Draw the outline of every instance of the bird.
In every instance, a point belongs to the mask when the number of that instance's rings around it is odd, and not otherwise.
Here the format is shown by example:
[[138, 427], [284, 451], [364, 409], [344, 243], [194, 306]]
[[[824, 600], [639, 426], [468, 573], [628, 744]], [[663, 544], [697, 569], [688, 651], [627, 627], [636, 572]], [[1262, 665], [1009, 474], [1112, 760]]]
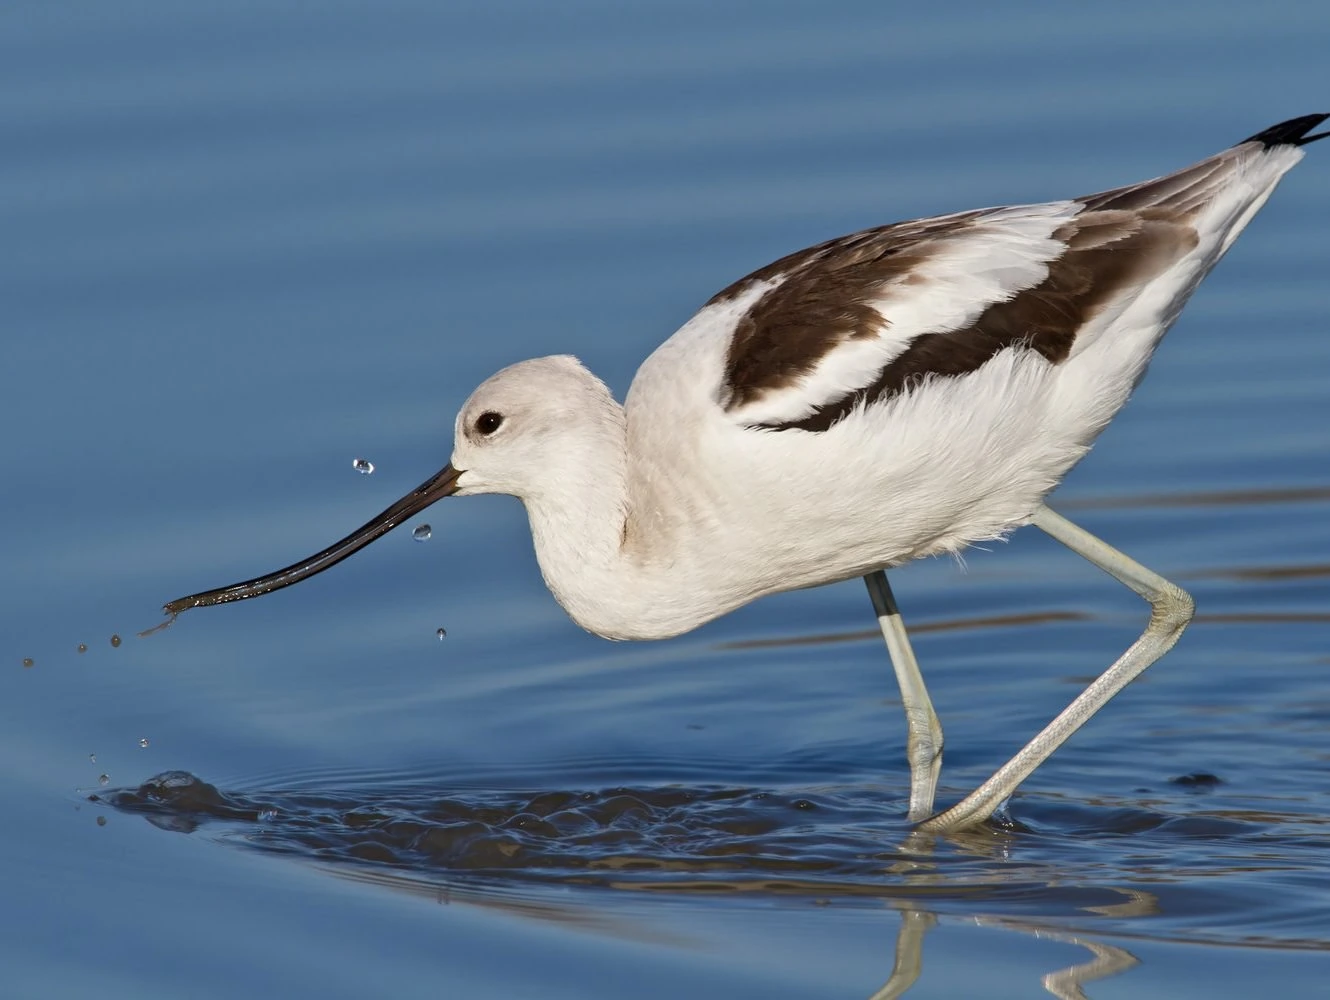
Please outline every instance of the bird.
[[[580, 627], [611, 640], [654, 640], [677, 636], [766, 595], [863, 577], [902, 693], [910, 783], [908, 820], [920, 830], [947, 833], [986, 822], [1033, 771], [1119, 691], [1172, 647], [1194, 615], [1187, 592], [1056, 512], [1044, 501], [1132, 395], [1158, 345], [1191, 295], [1311, 143], [1330, 135], [1312, 131], [1330, 116], [1316, 113], [1282, 122], [1175, 173], [1083, 197], [959, 212], [870, 228], [794, 252], [734, 282], [713, 296], [639, 367], [622, 406], [602, 381], [569, 354], [526, 360], [504, 368], [476, 388], [456, 415], [452, 458], [443, 469], [341, 541], [280, 571], [166, 603], [167, 615], [270, 593], [326, 570], [443, 497], [498, 493], [519, 497], [525, 507], [540, 571], [552, 595]], [[1016, 755], [954, 806], [933, 811], [942, 758], [943, 734], [885, 571], [918, 559], [1001, 538], [1032, 524], [1140, 595], [1151, 606], [1148, 624], [1137, 640]]]

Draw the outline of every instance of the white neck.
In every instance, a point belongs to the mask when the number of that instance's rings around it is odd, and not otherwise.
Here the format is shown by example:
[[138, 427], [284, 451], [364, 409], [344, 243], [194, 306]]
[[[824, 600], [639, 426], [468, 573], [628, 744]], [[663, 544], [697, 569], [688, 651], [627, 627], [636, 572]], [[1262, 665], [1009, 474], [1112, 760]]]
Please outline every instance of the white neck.
[[[708, 591], [704, 564], [715, 550], [714, 541], [690, 514], [697, 508], [690, 479], [667, 461], [673, 450], [661, 447], [651, 434], [677, 430], [676, 425], [654, 418], [645, 426], [629, 427], [629, 416], [601, 381], [570, 356], [556, 356], [521, 362], [498, 373], [479, 387], [459, 414], [452, 462], [462, 473], [460, 493], [506, 493], [519, 497], [526, 507], [538, 562], [548, 588], [573, 619], [587, 630], [612, 639], [660, 639], [687, 631], [742, 602]], [[487, 413], [501, 416], [497, 434], [479, 430], [477, 421]]]
[[614, 639], [659, 638], [686, 630], [659, 620], [666, 610], [655, 598], [664, 596], [656, 585], [659, 579], [654, 567], [640, 557], [643, 527], [630, 502], [628, 453], [623, 409], [610, 398], [605, 402], [613, 408], [612, 419], [598, 421], [594, 437], [579, 437], [577, 449], [560, 449], [557, 470], [545, 480], [541, 491], [524, 496], [537, 558], [547, 586], [569, 615], [582, 627], [604, 637]]
[[538, 562], [548, 588], [574, 621], [587, 630], [609, 639], [660, 639], [684, 633], [721, 613], [706, 600], [706, 594], [679, 587], [680, 580], [692, 577], [692, 547], [669, 544], [690, 535], [682, 529], [686, 514], [676, 498], [642, 467], [634, 467], [628, 452], [624, 410], [607, 394], [606, 405], [614, 407], [593, 436], [579, 436], [577, 448], [561, 449], [555, 474], [545, 478], [542, 490], [524, 496]]

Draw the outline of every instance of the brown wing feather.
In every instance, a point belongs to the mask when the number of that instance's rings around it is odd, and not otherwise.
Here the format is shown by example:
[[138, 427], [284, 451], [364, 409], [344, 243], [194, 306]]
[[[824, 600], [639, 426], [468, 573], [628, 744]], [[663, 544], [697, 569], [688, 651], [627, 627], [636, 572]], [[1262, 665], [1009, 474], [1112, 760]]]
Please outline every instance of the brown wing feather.
[[[1024, 346], [1057, 364], [1070, 354], [1078, 332], [1107, 305], [1162, 272], [1194, 248], [1199, 240], [1192, 219], [1227, 181], [1234, 161], [1228, 151], [1164, 177], [1076, 199], [1086, 208], [1052, 235], [1066, 247], [1049, 265], [1046, 280], [986, 309], [968, 328], [919, 335], [868, 384], [831, 401], [799, 420], [758, 425], [767, 429], [825, 431], [860, 406], [886, 399], [929, 377], [955, 377], [974, 371], [1003, 350]], [[734, 283], [710, 301], [725, 301], [757, 281], [784, 276], [783, 282], [756, 302], [739, 321], [726, 357], [723, 405], [733, 411], [769, 391], [794, 385], [832, 350], [846, 340], [877, 336], [891, 321], [874, 307], [881, 288], [891, 282], [909, 283], [911, 271], [954, 239], [965, 237], [985, 211], [889, 225], [833, 240], [787, 256]]]
[[760, 426], [774, 430], [824, 431], [849, 415], [859, 405], [870, 405], [902, 392], [930, 377], [956, 377], [973, 372], [1003, 350], [1020, 347], [1034, 351], [1055, 365], [1068, 357], [1079, 331], [1108, 304], [1130, 288], [1139, 287], [1171, 265], [1197, 244], [1195, 230], [1155, 209], [1138, 214], [1119, 210], [1083, 213], [1053, 234], [1067, 246], [1063, 254], [1049, 264], [1048, 277], [1042, 282], [986, 309], [971, 326], [958, 330], [921, 335], [885, 367], [874, 382], [821, 407], [800, 420]]
[[731, 409], [745, 405], [768, 391], [792, 385], [830, 351], [846, 340], [877, 336], [886, 321], [872, 304], [884, 284], [904, 279], [946, 239], [969, 229], [980, 212], [893, 224], [837, 238], [787, 256], [739, 280], [710, 299], [708, 306], [731, 299], [754, 283], [784, 276], [782, 283], [759, 300], [740, 318], [728, 349], [725, 369], [726, 407]]

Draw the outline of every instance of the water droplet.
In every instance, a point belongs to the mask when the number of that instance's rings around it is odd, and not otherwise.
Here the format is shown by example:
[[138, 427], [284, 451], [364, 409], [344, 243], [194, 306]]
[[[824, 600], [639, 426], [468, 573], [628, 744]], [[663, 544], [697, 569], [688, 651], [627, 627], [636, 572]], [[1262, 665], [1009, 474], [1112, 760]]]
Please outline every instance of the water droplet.
[[105, 786], [109, 783], [110, 779], [109, 774], [103, 773], [99, 775], [98, 782], [100, 786]]
[[147, 748], [150, 744], [149, 738], [143, 737], [138, 741], [140, 748]]
[[89, 753], [89, 759], [91, 763], [96, 763], [96, 757], [95, 753]]
[[259, 822], [271, 822], [276, 820], [277, 816], [277, 809], [268, 808], [260, 811], [258, 814], [257, 818]]
[[353, 461], [353, 468], [358, 472], [365, 475], [372, 474], [375, 468], [372, 462], [363, 458], [355, 458]]
[[105, 815], [100, 815], [96, 818], [96, 822], [98, 826], [105, 826], [107, 822]]
[[447, 633], [445, 628], [439, 627], [436, 633], [437, 638], [441, 641], [447, 638]]
[[79, 643], [77, 648], [77, 652], [81, 654], [86, 652], [88, 647], [85, 643]]
[[31, 668], [34, 664], [34, 660], [31, 658], [25, 658], [21, 661], [24, 668]]
[[117, 648], [121, 645], [122, 641], [121, 637], [117, 634], [113, 634], [110, 639], [110, 642], [113, 648]]
[[412, 535], [413, 539], [419, 542], [426, 541], [431, 538], [432, 532], [432, 528], [428, 523], [419, 525], [413, 530]]

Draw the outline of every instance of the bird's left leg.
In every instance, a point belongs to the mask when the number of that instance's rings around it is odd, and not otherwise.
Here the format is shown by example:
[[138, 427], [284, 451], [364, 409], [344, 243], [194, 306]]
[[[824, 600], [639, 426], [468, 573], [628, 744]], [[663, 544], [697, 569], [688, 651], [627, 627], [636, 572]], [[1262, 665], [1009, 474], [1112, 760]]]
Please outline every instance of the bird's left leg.
[[879, 570], [864, 576], [897, 679], [907, 722], [907, 757], [911, 773], [911, 786], [908, 819], [918, 823], [931, 815], [942, 759], [943, 734], [909, 641], [905, 626], [884, 572]]

